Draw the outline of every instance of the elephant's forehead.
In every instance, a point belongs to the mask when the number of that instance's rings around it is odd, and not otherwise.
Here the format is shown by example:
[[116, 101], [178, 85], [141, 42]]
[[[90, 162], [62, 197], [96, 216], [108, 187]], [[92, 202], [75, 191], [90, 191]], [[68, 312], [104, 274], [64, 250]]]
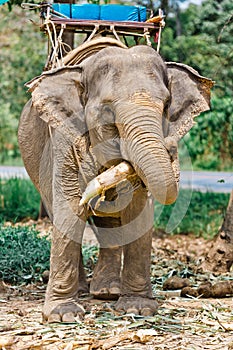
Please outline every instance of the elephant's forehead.
[[88, 65], [106, 65], [113, 66], [120, 65], [125, 66], [129, 63], [133, 61], [140, 63], [147, 61], [156, 62], [154, 61], [160, 60], [162, 61], [160, 57], [155, 50], [150, 47], [143, 45], [140, 45], [127, 49], [116, 47], [111, 47], [105, 48], [100, 51], [95, 55], [92, 56], [90, 60], [88, 58], [85, 63]]
[[157, 52], [151, 47], [146, 45], [137, 45], [135, 46], [134, 46], [129, 49], [128, 50], [129, 53], [132, 52], [144, 55], [145, 54], [157, 56], [159, 56]]

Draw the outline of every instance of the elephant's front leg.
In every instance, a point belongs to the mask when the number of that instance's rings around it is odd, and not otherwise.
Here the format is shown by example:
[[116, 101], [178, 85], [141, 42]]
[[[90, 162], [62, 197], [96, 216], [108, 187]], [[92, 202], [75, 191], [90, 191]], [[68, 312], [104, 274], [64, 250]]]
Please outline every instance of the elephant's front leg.
[[124, 262], [122, 274], [121, 296], [116, 305], [116, 310], [123, 311], [129, 313], [141, 314], [145, 316], [152, 315], [156, 312], [158, 305], [152, 294], [152, 289], [150, 279], [151, 251], [152, 239], [152, 230], [154, 213], [153, 202], [152, 198], [148, 197], [145, 189], [141, 188], [134, 194], [134, 198], [124, 214], [125, 224], [123, 230], [128, 238], [129, 242], [123, 246]]
[[43, 320], [50, 323], [55, 322], [74, 322], [77, 315], [83, 315], [84, 311], [83, 307], [78, 302], [79, 274], [79, 265], [81, 257], [80, 243], [78, 243], [72, 239], [66, 234], [62, 234], [55, 226], [53, 229], [50, 262], [50, 274], [49, 281], [46, 293], [45, 302], [43, 309]]

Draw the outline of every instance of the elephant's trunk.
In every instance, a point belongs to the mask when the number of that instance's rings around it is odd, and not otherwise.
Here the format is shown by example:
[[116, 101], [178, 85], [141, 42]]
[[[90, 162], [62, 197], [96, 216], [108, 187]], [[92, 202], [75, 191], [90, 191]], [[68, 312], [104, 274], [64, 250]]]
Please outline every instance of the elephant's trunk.
[[177, 175], [173, 170], [170, 156], [165, 146], [163, 132], [162, 128], [163, 108], [161, 103], [156, 104], [149, 101], [145, 106], [139, 106], [134, 103], [128, 103], [126, 107], [122, 108], [122, 105], [116, 108], [117, 122], [120, 135], [122, 141], [121, 146], [121, 150], [123, 158], [130, 162], [133, 166], [137, 174], [143, 181], [156, 200], [163, 204], [171, 204], [176, 200], [178, 193]]

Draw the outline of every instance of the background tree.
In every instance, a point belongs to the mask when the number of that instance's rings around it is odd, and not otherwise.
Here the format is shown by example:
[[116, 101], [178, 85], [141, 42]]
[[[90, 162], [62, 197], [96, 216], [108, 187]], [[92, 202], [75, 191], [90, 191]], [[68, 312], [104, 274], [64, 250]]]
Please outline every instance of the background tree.
[[46, 57], [46, 43], [37, 27], [29, 21], [32, 17], [35, 22], [38, 22], [38, 15], [24, 11], [19, 7], [15, 6], [14, 11], [9, 12], [7, 4], [0, 7], [0, 45], [1, 49], [0, 62], [1, 79], [0, 80], [0, 127], [1, 131], [0, 136], [0, 146], [1, 154], [0, 159], [1, 163], [19, 157], [17, 138], [17, 132], [18, 120], [24, 104], [29, 97], [23, 84], [32, 78], [32, 77], [41, 73]]
[[181, 35], [177, 35], [176, 24], [176, 19], [172, 16], [168, 16], [166, 20], [166, 26], [163, 33], [161, 48], [161, 54], [166, 61], [175, 61], [185, 63], [195, 68], [202, 74], [211, 78], [216, 81], [215, 87], [212, 93], [212, 107], [210, 111], [199, 116], [197, 125], [192, 129], [185, 139], [187, 146], [195, 168], [202, 169], [228, 170], [232, 169], [233, 145], [233, 106], [232, 102], [233, 80], [233, 2], [229, 0], [217, 1], [219, 0], [206, 0], [199, 6], [190, 4], [188, 8], [180, 13], [181, 27]]

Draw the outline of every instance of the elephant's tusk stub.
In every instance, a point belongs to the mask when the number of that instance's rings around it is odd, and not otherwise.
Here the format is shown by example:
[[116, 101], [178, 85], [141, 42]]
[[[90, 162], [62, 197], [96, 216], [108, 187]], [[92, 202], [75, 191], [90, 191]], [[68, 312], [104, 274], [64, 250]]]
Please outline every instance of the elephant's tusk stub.
[[124, 161], [115, 166], [114, 166], [100, 174], [88, 183], [86, 188], [82, 195], [82, 197], [80, 201], [80, 205], [83, 205], [89, 202], [89, 200], [102, 193], [102, 192], [115, 186], [126, 179], [127, 179], [127, 177], [134, 174], [135, 172], [132, 166], [128, 163]]

